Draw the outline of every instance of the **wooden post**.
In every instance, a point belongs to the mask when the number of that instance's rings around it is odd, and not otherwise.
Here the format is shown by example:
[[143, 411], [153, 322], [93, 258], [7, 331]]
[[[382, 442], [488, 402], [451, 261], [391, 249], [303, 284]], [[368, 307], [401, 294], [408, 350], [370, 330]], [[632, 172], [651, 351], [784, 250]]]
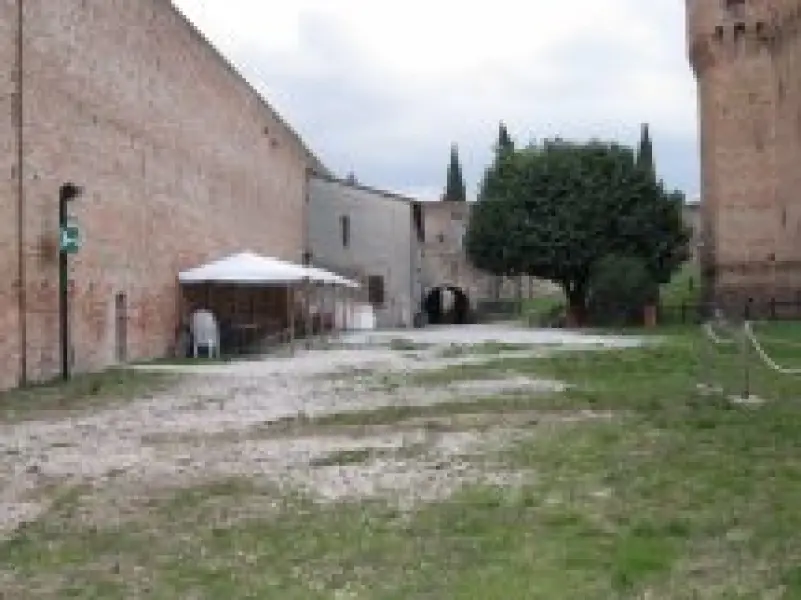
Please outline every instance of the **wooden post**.
[[294, 355], [295, 345], [295, 333], [294, 294], [294, 288], [291, 284], [287, 284], [286, 289], [286, 295], [287, 309], [286, 309], [288, 320], [287, 327], [289, 339], [288, 341], [289, 345], [290, 353]]

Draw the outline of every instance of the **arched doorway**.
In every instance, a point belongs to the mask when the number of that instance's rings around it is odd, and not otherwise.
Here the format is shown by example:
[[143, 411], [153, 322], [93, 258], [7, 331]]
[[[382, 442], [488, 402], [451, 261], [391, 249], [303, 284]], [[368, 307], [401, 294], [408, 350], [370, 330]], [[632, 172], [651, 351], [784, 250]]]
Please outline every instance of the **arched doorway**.
[[430, 324], [468, 324], [470, 319], [470, 303], [467, 294], [459, 287], [446, 285], [433, 288], [427, 293], [423, 303], [423, 308]]

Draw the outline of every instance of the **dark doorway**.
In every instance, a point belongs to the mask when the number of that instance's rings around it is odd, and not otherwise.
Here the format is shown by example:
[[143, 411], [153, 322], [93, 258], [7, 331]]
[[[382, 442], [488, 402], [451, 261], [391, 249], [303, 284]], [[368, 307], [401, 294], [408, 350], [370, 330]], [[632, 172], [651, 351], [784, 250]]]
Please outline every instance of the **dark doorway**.
[[440, 286], [432, 289], [427, 293], [423, 303], [423, 308], [430, 324], [466, 324], [470, 322], [470, 307], [469, 298], [462, 289], [454, 286]]
[[127, 327], [128, 321], [127, 298], [125, 293], [118, 293], [115, 298], [115, 351], [117, 363], [122, 364], [127, 361]]

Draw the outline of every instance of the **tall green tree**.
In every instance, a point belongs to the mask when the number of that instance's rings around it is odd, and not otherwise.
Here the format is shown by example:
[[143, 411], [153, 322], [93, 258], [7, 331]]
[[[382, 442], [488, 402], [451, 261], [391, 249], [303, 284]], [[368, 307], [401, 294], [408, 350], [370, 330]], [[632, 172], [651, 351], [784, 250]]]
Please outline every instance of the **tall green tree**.
[[446, 190], [442, 200], [466, 202], [466, 188], [462, 172], [462, 169], [459, 157], [458, 148], [456, 144], [452, 144], [449, 164], [447, 174]]
[[656, 284], [665, 282], [687, 257], [688, 233], [680, 214], [684, 196], [679, 192], [667, 191], [661, 183], [638, 167], [633, 149], [614, 143], [593, 142], [577, 143], [554, 139], [509, 153], [489, 169], [480, 187], [480, 200], [473, 209], [466, 237], [466, 247], [469, 258], [476, 267], [496, 274], [533, 276], [553, 281], [563, 287], [574, 321], [582, 322], [585, 314], [593, 269], [598, 262], [609, 255], [638, 257]]
[[649, 125], [646, 123], [641, 125], [641, 134], [636, 159], [637, 166], [650, 174], [656, 178], [656, 172], [653, 154], [653, 147], [649, 129]]

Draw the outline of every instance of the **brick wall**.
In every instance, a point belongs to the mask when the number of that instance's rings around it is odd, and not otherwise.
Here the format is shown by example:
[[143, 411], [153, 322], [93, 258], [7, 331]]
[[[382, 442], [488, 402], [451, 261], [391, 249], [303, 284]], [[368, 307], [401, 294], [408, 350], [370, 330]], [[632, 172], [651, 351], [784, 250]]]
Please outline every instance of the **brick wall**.
[[[305, 245], [305, 172], [312, 159], [300, 141], [166, 0], [111, 2], [107, 0], [25, 0], [24, 38], [25, 76], [25, 263], [27, 274], [27, 357], [30, 378], [44, 379], [58, 372], [57, 265], [57, 189], [67, 179], [85, 187], [86, 193], [71, 209], [84, 233], [84, 247], [70, 262], [74, 288], [71, 314], [75, 369], [98, 369], [115, 362], [116, 319], [115, 298], [123, 293], [127, 307], [128, 358], [137, 359], [163, 354], [173, 341], [178, 300], [177, 271], [226, 253], [247, 249], [299, 262]], [[14, 323], [16, 299], [6, 294], [0, 298], [0, 321]], [[8, 149], [4, 144], [0, 162], [2, 176], [0, 194], [16, 199], [7, 182]], [[14, 64], [7, 35], [0, 35], [0, 63]], [[5, 273], [9, 262], [16, 264], [16, 254], [4, 244], [0, 259]], [[13, 365], [2, 363], [0, 380], [8, 384]], [[13, 2], [0, 0], [4, 28]], [[1, 240], [13, 239], [13, 231]], [[5, 92], [0, 102], [9, 103]]]
[[15, 123], [16, 119], [16, 89], [14, 68], [16, 52], [16, 8], [14, 0], [0, 0], [0, 62], [8, 67], [0, 69], [0, 389], [16, 384], [19, 367], [19, 319], [16, 282], [18, 278], [17, 244], [16, 143]]
[[797, 76], [797, 61], [801, 54], [798, 36], [798, 0], [748, 0], [729, 12], [723, 3], [688, 0], [688, 22], [690, 57], [697, 76], [700, 102], [703, 217], [704, 227], [708, 227], [716, 271], [713, 284], [718, 296], [733, 302], [749, 297], [793, 296], [801, 286], [801, 200], [796, 191], [801, 180], [798, 167], [801, 155], [801, 88]]

